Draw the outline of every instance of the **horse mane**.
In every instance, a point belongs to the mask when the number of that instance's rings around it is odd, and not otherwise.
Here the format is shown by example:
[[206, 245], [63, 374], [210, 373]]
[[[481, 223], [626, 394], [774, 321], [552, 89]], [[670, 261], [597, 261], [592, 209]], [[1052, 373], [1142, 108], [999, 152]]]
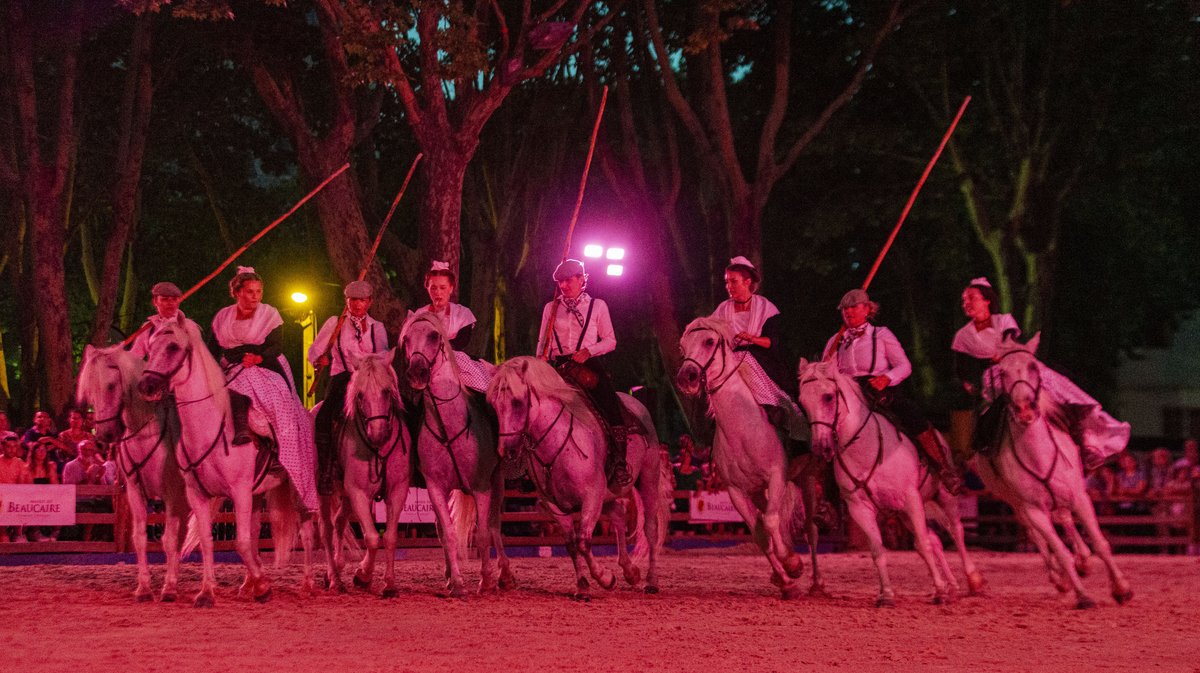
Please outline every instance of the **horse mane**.
[[460, 388], [465, 388], [462, 378], [447, 331], [445, 323], [437, 314], [427, 311], [412, 315], [404, 329], [406, 333], [411, 330], [414, 325], [422, 322], [427, 323], [433, 327], [441, 337], [441, 346], [443, 359], [448, 363], [451, 368], [455, 379], [458, 383]]
[[403, 404], [398, 391], [398, 381], [394, 369], [386, 359], [386, 355], [370, 353], [363, 356], [357, 361], [356, 368], [348, 383], [344, 403], [344, 412], [347, 419], [356, 415], [356, 409], [355, 400], [359, 392], [369, 389], [378, 390], [389, 390], [393, 393], [393, 397], [399, 404]]
[[208, 388], [214, 392], [214, 402], [223, 415], [227, 416], [230, 411], [229, 395], [226, 386], [225, 374], [220, 365], [209, 351], [204, 341], [197, 324], [190, 320], [184, 318], [179, 324], [182, 328], [188, 343], [191, 348], [193, 357], [200, 367]]
[[123, 384], [122, 393], [122, 400], [125, 407], [136, 419], [143, 419], [154, 413], [155, 404], [144, 399], [136, 390], [136, 384], [144, 369], [144, 361], [125, 349], [120, 343], [112, 346], [92, 348], [91, 356], [84, 359], [78, 376], [77, 391], [77, 402], [84, 403], [95, 398], [100, 392], [94, 388], [99, 384], [97, 369], [102, 366], [114, 366], [118, 371]]
[[545, 361], [533, 356], [519, 356], [506, 361], [498, 367], [487, 391], [487, 401], [495, 407], [498, 398], [501, 393], [515, 389], [519, 385], [529, 387], [534, 395], [540, 398], [550, 398], [560, 401], [579, 421], [591, 423], [595, 426], [593, 430], [599, 431], [599, 423], [580, 391], [564, 381], [554, 368]]
[[684, 335], [694, 329], [710, 329], [718, 333], [731, 347], [736, 334], [732, 326], [728, 321], [710, 316], [703, 316], [695, 319], [688, 324], [684, 330]]

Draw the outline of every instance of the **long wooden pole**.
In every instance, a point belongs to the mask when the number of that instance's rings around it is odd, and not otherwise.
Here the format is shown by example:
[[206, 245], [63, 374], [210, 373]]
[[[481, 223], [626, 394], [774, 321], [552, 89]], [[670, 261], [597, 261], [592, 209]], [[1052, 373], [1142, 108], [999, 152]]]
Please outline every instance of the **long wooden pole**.
[[[251, 246], [291, 215], [332, 181], [348, 169], [351, 164], [347, 162], [325, 179], [286, 212], [268, 225], [233, 253], [212, 272], [181, 295], [180, 299], [181, 303], [214, 278]], [[123, 347], [128, 345], [150, 326], [150, 322], [146, 322], [122, 342]]]
[[[411, 180], [419, 163], [423, 157], [423, 153], [418, 153], [411, 165], [402, 184], [401, 188], [395, 197], [387, 214], [380, 228], [364, 263], [356, 279], [362, 281], [370, 269], [385, 232], [395, 211]], [[339, 340], [343, 324], [349, 311], [344, 308], [338, 319], [328, 345], [323, 353], [322, 358], [329, 357]], [[315, 391], [320, 373], [324, 368], [319, 361], [314, 374], [313, 381], [307, 394], [311, 396]]]
[[[585, 192], [598, 134], [605, 109], [608, 92], [608, 87], [604, 86], [602, 96], [592, 132], [587, 156], [578, 191], [577, 198], [570, 220], [563, 252], [560, 263], [568, 258], [574, 230]], [[549, 358], [550, 345], [559, 304], [556, 300], [559, 293], [556, 285], [551, 311], [543, 339], [545, 345], [541, 356], [544, 360]]]
[[[864, 291], [868, 289], [883, 261], [897, 237], [900, 230], [903, 225], [928, 177], [939, 159], [971, 100], [971, 96], [966, 96], [962, 103], [940, 143], [924, 170], [906, 203], [898, 220], [883, 247], [877, 256], [861, 287]], [[837, 349], [845, 329], [844, 323], [824, 356], [825, 360], [830, 358]]]

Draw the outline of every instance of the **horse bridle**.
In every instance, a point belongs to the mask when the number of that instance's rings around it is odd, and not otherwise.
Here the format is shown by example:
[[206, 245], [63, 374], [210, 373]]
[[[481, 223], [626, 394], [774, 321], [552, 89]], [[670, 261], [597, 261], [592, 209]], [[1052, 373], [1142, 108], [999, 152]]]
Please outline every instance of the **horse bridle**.
[[[525, 440], [523, 447], [526, 454], [538, 463], [543, 469], [547, 475], [545, 481], [549, 482], [549, 474], [558, 459], [565, 450], [572, 437], [575, 415], [568, 412], [565, 402], [559, 400], [560, 408], [554, 419], [547, 428], [537, 440], [530, 440], [529, 426], [532, 420], [531, 389], [527, 384], [525, 396], [526, 414], [525, 423], [521, 430], [509, 432], [498, 432], [499, 437], [522, 436]], [[535, 450], [549, 435], [561, 419], [565, 412], [570, 417], [569, 424], [562, 443], [554, 452], [549, 461], [543, 461]], [[538, 487], [544, 491], [545, 483]]]
[[[697, 360], [685, 355], [681, 363], [693, 363], [700, 369], [701, 386], [708, 395], [715, 394], [736, 372], [736, 367], [732, 368], [729, 373], [724, 374], [729, 363], [729, 357], [725, 354], [730, 350], [724, 336], [714, 329], [709, 327], [695, 327], [685, 332], [685, 335], [705, 331], [712, 332], [718, 337], [712, 353], [706, 362], [702, 364]], [[719, 351], [722, 355], [722, 362], [720, 372], [713, 378], [720, 381], [711, 387], [709, 385], [708, 369], [716, 358]]]
[[[863, 490], [878, 510], [878, 505], [869, 487], [869, 483], [877, 469], [882, 463], [883, 455], [883, 438], [882, 427], [878, 419], [878, 415], [864, 399], [868, 411], [862, 423], [847, 442], [842, 442], [837, 428], [840, 417], [840, 408], [844, 406], [848, 411], [849, 405], [841, 385], [831, 378], [835, 386], [834, 414], [831, 422], [812, 419], [806, 412], [810, 428], [817, 426], [828, 427], [833, 435], [835, 448], [833, 453], [837, 464], [851, 481], [856, 490]], [[856, 477], [850, 470], [843, 457], [844, 451], [858, 440], [872, 419], [874, 418], [877, 432], [877, 454], [868, 473], [862, 478]], [[804, 385], [819, 380], [814, 376], [800, 381], [798, 388], [802, 389]]]
[[[1023, 385], [1029, 388], [1032, 392], [1032, 398], [1035, 402], [1040, 399], [1042, 388], [1042, 379], [1040, 371], [1038, 372], [1036, 385], [1022, 378], [1014, 381], [1011, 387], [1006, 387], [1007, 378], [1002, 369], [999, 371], [1001, 387], [1000, 396], [1012, 400], [1013, 394], [1019, 387]], [[1023, 354], [1029, 356], [1032, 361], [1037, 362], [1036, 357], [1027, 351], [1018, 349], [1009, 351], [1001, 356], [996, 360], [996, 365], [1011, 356]], [[1009, 405], [1008, 413], [1015, 417], [1014, 405]]]

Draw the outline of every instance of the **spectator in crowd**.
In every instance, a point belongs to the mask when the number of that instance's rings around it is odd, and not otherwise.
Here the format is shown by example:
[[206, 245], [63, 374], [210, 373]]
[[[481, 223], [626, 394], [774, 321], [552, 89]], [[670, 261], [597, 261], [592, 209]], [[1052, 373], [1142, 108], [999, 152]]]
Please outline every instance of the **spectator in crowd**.
[[48, 412], [39, 410], [35, 413], [33, 418], [34, 424], [25, 433], [21, 440], [22, 449], [21, 458], [25, 459], [32, 450], [33, 446], [39, 442], [44, 441], [50, 442], [52, 448], [57, 435], [51, 416]]
[[1145, 471], [1140, 464], [1136, 456], [1127, 450], [1118, 455], [1115, 489], [1113, 495], [1117, 501], [1116, 505], [1117, 513], [1124, 514], [1143, 514], [1149, 512], [1143, 503], [1131, 501], [1145, 496], [1148, 484]]
[[1112, 498], [1116, 490], [1116, 479], [1117, 475], [1115, 467], [1109, 463], [1105, 463], [1095, 470], [1087, 477], [1086, 486], [1089, 497], [1096, 507], [1098, 514], [1110, 514], [1112, 508], [1108, 501]]
[[1186, 438], [1183, 443], [1183, 456], [1174, 462], [1173, 468], [1186, 468], [1193, 479], [1200, 479], [1200, 449], [1195, 438]]
[[[32, 484], [60, 484], [59, 474], [61, 468], [50, 457], [50, 444], [46, 442], [39, 442], [34, 447], [27, 461], [28, 473]], [[59, 527], [45, 527], [32, 527], [27, 532], [28, 537], [34, 541], [40, 541], [45, 539], [58, 540]]]
[[117, 464], [115, 460], [116, 450], [116, 446], [109, 446], [98, 443], [99, 451], [103, 460], [102, 464], [103, 472], [101, 483], [107, 485], [114, 485], [117, 481]]
[[61, 465], [65, 464], [76, 457], [76, 446], [85, 439], [94, 439], [94, 435], [84, 427], [85, 417], [84, 413], [76, 408], [68, 411], [68, 428], [59, 433], [57, 442], [55, 446], [56, 452], [50, 457]]
[[[1171, 478], [1167, 483], [1164, 489], [1164, 494], [1168, 496], [1186, 496], [1191, 493], [1193, 486], [1193, 480], [1190, 466], [1184, 465], [1172, 468]], [[1183, 518], [1186, 514], [1189, 504], [1186, 500], [1180, 500], [1169, 503], [1169, 512], [1173, 518]]]
[[1149, 465], [1147, 472], [1147, 494], [1152, 497], [1157, 497], [1165, 492], [1165, 488], [1171, 479], [1172, 459], [1170, 451], [1164, 447], [1158, 447], [1151, 453]]
[[675, 482], [679, 490], [696, 490], [700, 487], [703, 480], [703, 472], [701, 468], [693, 463], [692, 447], [687, 444], [681, 444], [674, 470]]
[[[19, 456], [21, 448], [20, 439], [14, 432], [7, 431], [0, 438], [3, 445], [3, 453], [0, 457], [0, 484], [27, 484], [31, 482], [27, 465]], [[0, 542], [17, 541], [25, 542], [26, 540], [22, 527], [0, 527]]]
[[94, 439], [88, 438], [79, 442], [77, 446], [78, 454], [76, 458], [64, 465], [61, 482], [65, 484], [103, 484], [104, 470], [103, 460], [99, 458], [97, 445]]

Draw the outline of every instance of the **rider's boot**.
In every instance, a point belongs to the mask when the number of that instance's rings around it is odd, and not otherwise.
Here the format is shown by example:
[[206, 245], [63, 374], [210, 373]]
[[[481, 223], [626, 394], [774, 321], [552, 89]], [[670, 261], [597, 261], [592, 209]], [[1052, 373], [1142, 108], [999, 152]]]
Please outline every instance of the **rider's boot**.
[[314, 441], [317, 458], [317, 494], [324, 496], [332, 495], [334, 479], [334, 462], [332, 434], [331, 428], [322, 428], [319, 422], [314, 433]]
[[230, 391], [230, 398], [231, 413], [234, 431], [233, 444], [237, 445], [250, 443], [254, 440], [249, 427], [249, 414], [252, 401], [248, 396]]
[[931, 425], [916, 437], [918, 445], [925, 454], [931, 461], [942, 483], [951, 494], [962, 495], [964, 488], [963, 482], [956, 467], [953, 463], [948, 451], [943, 445], [936, 430]]
[[628, 427], [620, 425], [613, 425], [611, 431], [613, 440], [611, 444], [612, 450], [609, 457], [611, 481], [617, 488], [624, 488], [633, 482], [626, 459], [628, 439]]

